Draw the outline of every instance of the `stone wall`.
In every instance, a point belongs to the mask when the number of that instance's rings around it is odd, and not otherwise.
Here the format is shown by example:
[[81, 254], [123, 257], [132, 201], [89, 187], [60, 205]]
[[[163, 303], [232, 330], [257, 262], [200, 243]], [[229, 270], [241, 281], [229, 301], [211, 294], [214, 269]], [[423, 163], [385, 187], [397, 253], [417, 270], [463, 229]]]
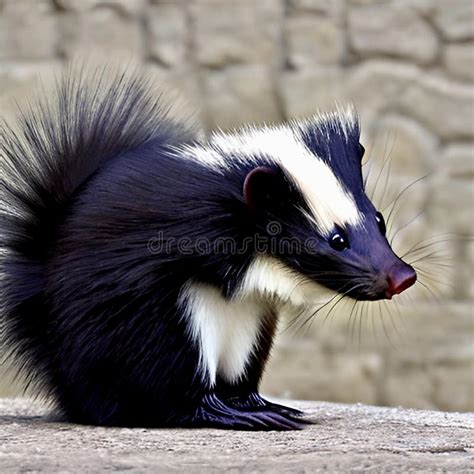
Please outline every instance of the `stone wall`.
[[[430, 254], [420, 265], [423, 284], [399, 301], [399, 306], [355, 306], [344, 300], [328, 317], [319, 314], [312, 323], [298, 329], [299, 322], [281, 334], [264, 385], [266, 392], [286, 397], [320, 399], [455, 410], [474, 410], [473, 232], [474, 6], [473, 0], [188, 0], [0, 0], [0, 105], [3, 114], [12, 111], [12, 98], [31, 90], [38, 73], [47, 75], [78, 55], [101, 54], [142, 62], [170, 88], [178, 89], [199, 112], [197, 118], [206, 132], [217, 126], [225, 129], [248, 122], [275, 122], [332, 107], [335, 102], [352, 101], [359, 110], [369, 162], [371, 189], [380, 175], [374, 199], [381, 209], [387, 206], [399, 190], [416, 179], [427, 176], [408, 189], [397, 202], [391, 234], [401, 227], [393, 245], [400, 251], [430, 236], [437, 245], [410, 256], [412, 260]], [[387, 156], [389, 165], [379, 172]], [[386, 171], [391, 172], [387, 187]]]

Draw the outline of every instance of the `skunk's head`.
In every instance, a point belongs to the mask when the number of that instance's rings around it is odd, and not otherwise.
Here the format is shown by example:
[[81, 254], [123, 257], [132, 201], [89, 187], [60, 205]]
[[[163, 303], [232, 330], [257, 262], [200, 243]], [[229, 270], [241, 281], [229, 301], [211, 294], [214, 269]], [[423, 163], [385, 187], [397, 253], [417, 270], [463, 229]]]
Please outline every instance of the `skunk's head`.
[[250, 129], [234, 135], [216, 135], [211, 142], [218, 155], [229, 157], [228, 163], [239, 161], [242, 172], [242, 196], [251, 220], [261, 235], [265, 236], [268, 245], [259, 251], [278, 262], [294, 276], [313, 281], [358, 300], [390, 299], [416, 282], [415, 270], [394, 253], [387, 239], [384, 218], [365, 194], [362, 172], [363, 147], [360, 143], [360, 134], [357, 114], [351, 109], [337, 111], [317, 116], [303, 122], [293, 122], [284, 126], [254, 130]]

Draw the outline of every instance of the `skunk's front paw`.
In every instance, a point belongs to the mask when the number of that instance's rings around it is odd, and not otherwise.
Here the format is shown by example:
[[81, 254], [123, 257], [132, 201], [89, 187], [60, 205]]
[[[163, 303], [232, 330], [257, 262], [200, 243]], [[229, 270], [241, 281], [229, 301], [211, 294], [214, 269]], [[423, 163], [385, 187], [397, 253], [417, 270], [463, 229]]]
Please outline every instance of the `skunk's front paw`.
[[[192, 426], [223, 428], [224, 429], [253, 430], [276, 430], [280, 431], [291, 430], [301, 430], [307, 422], [306, 420], [298, 419], [288, 413], [281, 412], [267, 404], [259, 405], [260, 402], [256, 399], [247, 401], [240, 404], [233, 398], [234, 404], [229, 400], [223, 400], [213, 393], [205, 396], [202, 401], [191, 421]], [[271, 404], [282, 409], [287, 408], [275, 404]]]

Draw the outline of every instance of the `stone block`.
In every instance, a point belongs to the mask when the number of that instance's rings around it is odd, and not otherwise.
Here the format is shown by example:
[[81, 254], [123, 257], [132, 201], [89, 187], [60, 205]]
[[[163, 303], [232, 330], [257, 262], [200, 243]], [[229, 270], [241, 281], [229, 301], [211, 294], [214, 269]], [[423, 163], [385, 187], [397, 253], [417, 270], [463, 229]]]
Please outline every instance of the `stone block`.
[[44, 61], [39, 64], [23, 62], [19, 63], [13, 62], [0, 62], [0, 108], [2, 116], [6, 118], [16, 116], [18, 112], [17, 103], [21, 106], [25, 104], [25, 100], [35, 98], [39, 92], [40, 82], [47, 87], [54, 83], [54, 79], [62, 70], [62, 64], [58, 61]]
[[90, 10], [97, 7], [111, 7], [126, 15], [137, 15], [143, 12], [147, 4], [147, 0], [56, 0], [57, 2], [63, 9], [78, 12]]
[[317, 68], [297, 71], [286, 71], [279, 82], [279, 92], [284, 111], [285, 117], [307, 117], [317, 112], [317, 110], [326, 110], [334, 108], [336, 101], [343, 103], [345, 102], [344, 87], [344, 77], [342, 71], [338, 68], [315, 69]]
[[444, 49], [444, 54], [443, 61], [448, 73], [452, 74], [453, 76], [462, 80], [470, 81], [474, 81], [474, 42], [469, 42], [467, 43], [459, 43], [447, 44]]
[[[350, 399], [354, 401], [371, 400], [378, 404], [439, 408], [442, 393], [448, 393], [452, 388], [452, 380], [437, 375], [438, 368], [448, 366], [459, 367], [458, 380], [464, 377], [460, 390], [465, 394], [468, 389], [472, 373], [470, 367], [474, 360], [472, 340], [474, 333], [471, 305], [467, 304], [436, 301], [429, 295], [429, 301], [424, 302], [416, 297], [415, 288], [408, 290], [412, 297], [400, 296], [384, 305], [377, 302], [359, 306], [364, 311], [358, 314], [354, 330], [349, 319], [351, 305], [341, 305], [339, 310], [323, 325], [318, 319], [306, 330], [293, 334], [287, 330], [279, 336], [263, 385], [265, 391], [271, 394], [283, 396], [293, 395], [301, 398], [335, 400]], [[458, 401], [453, 395], [449, 409], [465, 409], [467, 397], [463, 395]], [[467, 404], [473, 409], [472, 398]]]
[[209, 128], [219, 127], [225, 129], [249, 123], [262, 122], [275, 122], [281, 120], [281, 117], [270, 71], [266, 67], [249, 65], [240, 65], [232, 67], [228, 67], [222, 70], [211, 70], [203, 72], [204, 101], [205, 111]]
[[421, 69], [412, 65], [396, 61], [368, 60], [350, 70], [345, 78], [345, 83], [341, 89], [341, 94], [354, 103], [361, 117], [362, 123], [362, 130], [366, 133], [372, 133], [378, 118], [388, 112], [396, 109], [396, 104], [400, 97], [417, 79], [422, 73]]
[[429, 193], [428, 217], [431, 224], [443, 229], [444, 232], [449, 232], [466, 236], [472, 235], [473, 231], [473, 211], [472, 204], [474, 201], [474, 188], [470, 180], [460, 180], [448, 179], [441, 177], [436, 177], [432, 182], [432, 187]]
[[391, 165], [391, 173], [402, 175], [407, 175], [413, 177], [420, 177], [429, 172], [434, 171], [439, 163], [438, 141], [435, 136], [415, 121], [402, 116], [392, 115], [384, 115], [376, 123], [373, 130], [373, 136], [384, 142], [384, 147], [382, 152], [383, 158], [388, 155]]
[[354, 402], [376, 403], [376, 380], [381, 369], [381, 359], [375, 355], [361, 355], [355, 359], [351, 354], [342, 352], [335, 355], [329, 355], [319, 351], [314, 343], [296, 338], [292, 340], [286, 340], [284, 344], [278, 346], [270, 362], [268, 372], [264, 378], [262, 389], [264, 393], [276, 396], [293, 396], [298, 399], [341, 400], [350, 400]]
[[[405, 8], [410, 8], [414, 10], [424, 17], [429, 19], [431, 22], [434, 15], [436, 8], [436, 4], [440, 0], [390, 0], [392, 3], [403, 6]], [[379, 3], [381, 1], [377, 0]]]
[[474, 400], [474, 357], [469, 361], [464, 364], [446, 365], [431, 368], [431, 376], [433, 380], [433, 397], [436, 407], [441, 410], [452, 411], [468, 412], [472, 411], [472, 400]]
[[438, 46], [436, 34], [427, 22], [413, 9], [401, 6], [394, 3], [382, 3], [354, 6], [349, 11], [348, 21], [350, 42], [354, 50], [362, 56], [385, 55], [403, 57], [424, 64], [432, 62], [436, 57]]
[[163, 98], [170, 107], [170, 112], [179, 120], [188, 120], [199, 129], [203, 128], [203, 119], [201, 111], [203, 107], [202, 98], [196, 74], [193, 74], [187, 67], [168, 68], [149, 63], [144, 69], [149, 73], [156, 84], [159, 92], [163, 94]]
[[412, 305], [404, 310], [405, 315], [404, 319], [410, 341], [403, 346], [403, 351], [393, 351], [389, 354], [385, 368], [386, 378], [383, 384], [381, 402], [385, 404], [417, 407], [456, 410], [472, 410], [473, 396], [467, 402], [467, 394], [472, 392], [472, 367], [474, 360], [474, 348], [472, 341], [474, 334], [474, 328], [471, 305], [461, 304], [432, 303]]
[[471, 182], [474, 178], [474, 143], [468, 144], [462, 143], [456, 144], [457, 143], [446, 146], [439, 158], [439, 172], [444, 176], [455, 179], [464, 180]]
[[469, 300], [468, 304], [473, 304], [474, 296], [474, 241], [471, 240], [466, 243], [466, 262], [465, 273], [466, 287], [467, 285], [466, 291], [466, 295]]
[[15, 2], [8, 2], [4, 7], [0, 15], [0, 59], [7, 60], [25, 60], [52, 59], [57, 52], [58, 36], [57, 18], [49, 1], [41, 0], [34, 2], [22, 0]]
[[434, 2], [434, 21], [445, 38], [449, 40], [464, 40], [474, 38], [474, 2], [471, 0], [457, 0], [447, 3], [439, 0]]
[[401, 93], [399, 100], [400, 109], [404, 112], [417, 119], [425, 126], [446, 140], [463, 139], [471, 139], [474, 135], [474, 89], [472, 85], [457, 84], [443, 77], [427, 73], [420, 76], [418, 80], [409, 85]]
[[342, 26], [337, 21], [323, 17], [312, 15], [304, 14], [288, 18], [285, 25], [285, 30], [287, 49], [287, 60], [290, 65], [295, 68], [313, 67], [318, 65], [325, 64], [335, 65], [343, 62], [345, 55], [345, 41]]
[[288, 5], [290, 13], [295, 12], [307, 12], [321, 14], [340, 18], [344, 11], [345, 6], [343, 0], [289, 0]]
[[[470, 305], [462, 302], [450, 301], [446, 299], [437, 301], [431, 297], [428, 301], [410, 302], [406, 299], [400, 308], [405, 328], [406, 339], [402, 350], [392, 352], [389, 363], [394, 367], [398, 365], [411, 366], [437, 366], [441, 364], [465, 364], [474, 358], [474, 347], [471, 342], [474, 334], [474, 322]], [[440, 274], [444, 270], [439, 270]]]
[[238, 2], [223, 2], [216, 0], [199, 0], [191, 5], [192, 14], [195, 31], [195, 44], [197, 61], [203, 65], [216, 68], [231, 64], [242, 63], [276, 63], [280, 60], [279, 55], [279, 38], [283, 13], [283, 7], [281, 2], [273, 0], [264, 0], [257, 2], [250, 0], [242, 0]]
[[141, 25], [138, 19], [121, 15], [116, 9], [108, 8], [99, 8], [80, 13], [72, 12], [64, 15], [61, 26], [62, 34], [61, 51], [66, 57], [89, 56], [92, 50], [95, 54], [102, 54], [107, 56], [122, 55], [127, 60], [140, 57], [143, 53], [143, 46]]
[[388, 373], [386, 380], [384, 380], [382, 392], [380, 401], [383, 405], [429, 409], [433, 410], [437, 408], [432, 396], [434, 389], [434, 383], [430, 375], [420, 368], [412, 368], [402, 367], [397, 370], [393, 370]]
[[175, 3], [162, 3], [150, 7], [147, 13], [146, 23], [147, 21], [148, 45], [149, 55], [163, 65], [168, 66], [174, 66], [186, 63], [186, 58], [188, 38], [189, 34], [186, 18], [186, 13], [182, 5]]
[[188, 0], [148, 0], [148, 1], [151, 5], [160, 4], [166, 4], [179, 5], [177, 4], [184, 5], [189, 4]]
[[[465, 304], [470, 304], [473, 311], [473, 327], [474, 325], [474, 306], [472, 306], [474, 281], [474, 268], [473, 239], [473, 234], [466, 236], [457, 236], [456, 242], [457, 244], [455, 259], [453, 259], [452, 270], [455, 291], [453, 293], [458, 300], [467, 302]], [[472, 349], [474, 352], [474, 343]], [[473, 232], [474, 230], [474, 223], [473, 225]]]

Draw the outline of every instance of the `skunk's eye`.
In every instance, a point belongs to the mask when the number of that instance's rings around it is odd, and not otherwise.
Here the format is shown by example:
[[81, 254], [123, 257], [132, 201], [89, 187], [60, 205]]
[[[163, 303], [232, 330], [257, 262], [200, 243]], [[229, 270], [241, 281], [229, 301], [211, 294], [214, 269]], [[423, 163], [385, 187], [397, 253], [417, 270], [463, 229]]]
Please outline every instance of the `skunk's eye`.
[[342, 230], [338, 230], [337, 232], [330, 237], [329, 242], [330, 245], [334, 250], [341, 251], [347, 248], [349, 248], [349, 242], [347, 237], [343, 231]]
[[376, 221], [379, 229], [382, 235], [385, 236], [386, 232], [386, 226], [385, 221], [383, 215], [379, 212], [377, 212], [375, 216]]

